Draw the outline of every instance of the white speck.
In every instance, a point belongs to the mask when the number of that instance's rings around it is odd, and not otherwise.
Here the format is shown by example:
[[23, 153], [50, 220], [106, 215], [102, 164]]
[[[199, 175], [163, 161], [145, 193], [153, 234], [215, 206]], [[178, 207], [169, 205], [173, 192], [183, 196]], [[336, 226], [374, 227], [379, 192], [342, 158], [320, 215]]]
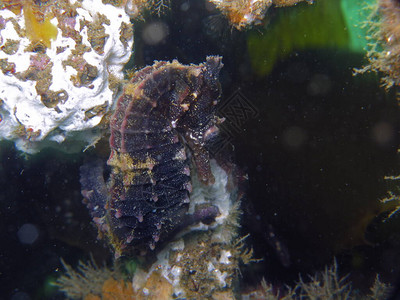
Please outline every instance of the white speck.
[[248, 22], [252, 20], [250, 19], [252, 19], [250, 14], [247, 14], [243, 16], [244, 21]]
[[208, 262], [208, 271], [211, 272], [215, 270], [215, 269], [214, 265], [210, 262]]
[[225, 264], [230, 264], [229, 258], [233, 256], [232, 255], [230, 251], [222, 250], [221, 253], [221, 257], [219, 261], [220, 263]]
[[216, 269], [215, 268], [214, 273], [218, 280], [221, 286], [221, 287], [225, 287], [227, 285], [226, 281], [225, 281], [228, 275], [226, 272], [221, 272], [220, 270]]
[[180, 267], [174, 266], [171, 270], [171, 274], [175, 277], [179, 277], [181, 275], [182, 269]]

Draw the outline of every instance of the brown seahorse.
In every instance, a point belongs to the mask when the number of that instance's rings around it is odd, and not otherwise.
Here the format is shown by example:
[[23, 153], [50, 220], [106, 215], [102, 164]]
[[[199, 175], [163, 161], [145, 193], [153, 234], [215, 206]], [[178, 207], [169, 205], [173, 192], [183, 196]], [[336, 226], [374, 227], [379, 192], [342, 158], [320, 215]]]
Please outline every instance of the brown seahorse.
[[103, 179], [103, 168], [93, 164], [81, 166], [81, 180], [83, 196], [101, 235], [105, 235], [115, 250], [117, 256], [129, 250], [139, 250], [144, 253], [148, 248], [154, 249], [157, 242], [165, 240], [187, 223], [200, 221], [203, 217], [208, 220], [218, 215], [218, 208], [212, 206], [188, 217], [187, 212], [190, 200], [191, 184], [191, 172], [195, 172], [202, 183], [206, 185], [215, 182], [210, 168], [209, 154], [206, 148], [207, 142], [218, 130], [216, 126], [221, 120], [215, 116], [215, 110], [221, 94], [221, 89], [218, 79], [219, 72], [223, 65], [219, 56], [209, 56], [204, 63], [197, 65], [183, 65], [175, 60], [171, 62], [159, 61], [135, 73], [132, 80], [125, 85], [123, 93], [118, 101], [110, 122], [110, 143], [111, 153], [107, 163], [111, 168], [111, 176], [107, 185]]

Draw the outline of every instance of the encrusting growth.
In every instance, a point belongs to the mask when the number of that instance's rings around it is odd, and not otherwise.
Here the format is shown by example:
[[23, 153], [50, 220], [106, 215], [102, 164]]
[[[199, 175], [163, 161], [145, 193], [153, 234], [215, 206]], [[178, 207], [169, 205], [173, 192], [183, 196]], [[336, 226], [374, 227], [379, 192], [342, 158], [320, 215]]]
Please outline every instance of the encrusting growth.
[[363, 73], [369, 71], [374, 71], [382, 74], [382, 85], [387, 89], [400, 84], [400, 5], [399, 1], [393, 0], [378, 0], [377, 3], [366, 7], [371, 13], [368, 20], [362, 25], [368, 28], [369, 36], [367, 36], [368, 41], [367, 52], [367, 57], [369, 64], [360, 69], [356, 69], [354, 73]]
[[[379, 0], [374, 4], [364, 8], [371, 11], [369, 19], [362, 25], [369, 28], [368, 44], [366, 57], [369, 63], [361, 69], [355, 69], [355, 74], [372, 71], [380, 73], [382, 86], [387, 90], [393, 87], [397, 88], [400, 84], [400, 2], [396, 0]], [[400, 176], [386, 176], [385, 179], [393, 181], [395, 188], [388, 192], [388, 196], [381, 200], [390, 212], [388, 218], [397, 213], [400, 209], [400, 198], [398, 190], [399, 186], [398, 184]]]
[[314, 1], [312, 0], [221, 0], [208, 0], [211, 2], [226, 16], [229, 21], [235, 28], [240, 30], [252, 25], [260, 23], [264, 17], [269, 7], [273, 5], [280, 7], [287, 6], [291, 6], [304, 1], [311, 3]]
[[133, 42], [133, 29], [130, 19], [133, 15], [128, 15], [123, 7], [106, 4], [101, 0], [84, 0], [80, 1], [60, 0], [39, 1], [29, 0], [11, 1], [0, 1], [0, 100], [0, 139], [15, 141], [17, 148], [28, 153], [35, 153], [47, 146], [67, 148], [71, 151], [80, 151], [87, 145], [94, 144], [101, 135], [100, 124], [105, 120], [123, 80], [123, 66], [130, 58]]

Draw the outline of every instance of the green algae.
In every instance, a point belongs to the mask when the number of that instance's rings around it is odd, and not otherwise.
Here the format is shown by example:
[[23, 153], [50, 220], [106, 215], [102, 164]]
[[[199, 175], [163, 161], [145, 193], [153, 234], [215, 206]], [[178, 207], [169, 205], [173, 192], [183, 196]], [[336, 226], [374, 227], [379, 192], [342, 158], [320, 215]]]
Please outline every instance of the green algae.
[[305, 4], [300, 4], [295, 7], [283, 8], [276, 9], [276, 14], [273, 18], [272, 23], [267, 25], [264, 29], [260, 30], [256, 29], [250, 32], [247, 41], [248, 50], [250, 55], [252, 68], [255, 74], [259, 76], [264, 76], [269, 74], [278, 61], [286, 58], [294, 52], [309, 49], [322, 49], [326, 48], [345, 49], [349, 48], [350, 35], [346, 21], [342, 13], [342, 9], [340, 1], [334, 0], [320, 0], [311, 5]]
[[365, 24], [370, 15], [370, 11], [368, 7], [373, 5], [377, 0], [340, 0], [341, 10], [346, 24], [346, 28], [349, 34], [349, 47], [351, 51], [363, 53], [367, 46], [367, 42], [368, 28]]

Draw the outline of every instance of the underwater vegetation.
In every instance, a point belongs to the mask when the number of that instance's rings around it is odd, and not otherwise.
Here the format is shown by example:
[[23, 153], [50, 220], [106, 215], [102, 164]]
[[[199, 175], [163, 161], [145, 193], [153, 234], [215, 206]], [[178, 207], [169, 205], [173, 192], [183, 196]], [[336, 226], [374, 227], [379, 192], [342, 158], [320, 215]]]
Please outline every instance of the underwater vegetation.
[[247, 45], [251, 61], [251, 65], [253, 70], [257, 76], [262, 77], [269, 74], [278, 61], [286, 58], [296, 51], [301, 51], [307, 49], [324, 49], [328, 47], [347, 49], [349, 40], [348, 33], [341, 30], [345, 25], [345, 21], [342, 15], [341, 10], [340, 1], [315, 1], [314, 5], [308, 5], [300, 3], [295, 10], [288, 8], [283, 8], [276, 11], [276, 15], [265, 26], [265, 28], [258, 28], [250, 32], [247, 41]]
[[367, 20], [362, 24], [368, 29], [368, 38], [369, 42], [367, 46], [367, 52], [366, 56], [369, 63], [363, 68], [355, 71], [358, 73], [364, 73], [370, 71], [378, 72], [382, 76], [381, 81], [383, 86], [388, 89], [394, 86], [398, 86], [400, 82], [400, 68], [398, 60], [400, 53], [399, 54], [400, 33], [399, 29], [400, 19], [400, 6], [398, 1], [390, 0], [379, 0], [375, 3], [372, 3], [363, 8], [371, 13], [370, 14]]
[[252, 1], [246, 0], [210, 0], [210, 2], [214, 4], [227, 18], [232, 26], [239, 30], [241, 30], [252, 25], [256, 25], [261, 23], [267, 11], [270, 6], [274, 5], [278, 7], [288, 6], [292, 6], [300, 2], [306, 1], [312, 4], [313, 0], [256, 0]]
[[91, 296], [97, 295], [99, 291], [108, 279], [116, 277], [113, 271], [105, 267], [98, 267], [92, 258], [92, 260], [86, 263], [80, 262], [80, 264], [74, 269], [63, 261], [62, 262], [65, 269], [66, 273], [57, 280], [57, 284], [63, 292], [65, 292], [70, 298], [75, 299], [89, 299], [87, 298], [90, 294]]
[[367, 31], [369, 30], [368, 26], [364, 26], [366, 20], [369, 16], [369, 10], [364, 8], [374, 4], [376, 0], [357, 0], [353, 1], [349, 0], [340, 0], [342, 14], [346, 24], [346, 31], [348, 32], [349, 40], [349, 49], [350, 51], [359, 53], [364, 55], [367, 44], [368, 43], [367, 38], [368, 34]]
[[[399, 99], [398, 88], [400, 84], [400, 64], [399, 60], [400, 56], [400, 5], [398, 1], [390, 0], [380, 0], [365, 6], [364, 9], [369, 12], [369, 16], [363, 24], [364, 27], [368, 28], [368, 43], [366, 48], [367, 52], [366, 57], [369, 63], [360, 69], [355, 69], [355, 74], [362, 74], [368, 72], [376, 72], [380, 77], [381, 84], [388, 93], [391, 88], [396, 90], [398, 101]], [[394, 209], [389, 213], [388, 218], [390, 218], [400, 210], [399, 182], [400, 176], [392, 175], [390, 176], [385, 176], [385, 180], [391, 181], [392, 190], [388, 191], [388, 196], [380, 200], [384, 203], [394, 206]]]
[[339, 277], [336, 261], [331, 267], [325, 267], [324, 271], [319, 272], [305, 280], [301, 277], [294, 288], [290, 288], [285, 292], [276, 294], [272, 285], [268, 284], [264, 279], [261, 283], [261, 290], [249, 295], [248, 299], [282, 299], [286, 300], [295, 299], [308, 299], [312, 300], [323, 299], [346, 299], [385, 300], [390, 294], [391, 288], [387, 285], [381, 282], [378, 276], [376, 278], [374, 284], [370, 288], [370, 292], [364, 295], [357, 291], [352, 289], [352, 284], [348, 281], [346, 276], [342, 277]]
[[[209, 293], [206, 289], [213, 284], [209, 274], [202, 274], [203, 282], [199, 282], [195, 276], [192, 280], [193, 288], [198, 289], [199, 293], [189, 293], [187, 299], [255, 299], [283, 300], [298, 299], [308, 299], [312, 300], [323, 299], [343, 300], [347, 299], [380, 300], [385, 300], [389, 297], [392, 288], [381, 281], [377, 275], [368, 293], [364, 294], [354, 289], [346, 276], [340, 277], [338, 271], [336, 260], [332, 265], [306, 279], [300, 277], [296, 284], [293, 288], [287, 287], [277, 289], [263, 279], [256, 290], [237, 295], [231, 292], [222, 291]], [[76, 270], [65, 264], [66, 273], [56, 283], [66, 294], [71, 299], [96, 300], [104, 300], [113, 299], [117, 300], [150, 299], [174, 299], [177, 295], [173, 295], [171, 285], [162, 276], [160, 272], [153, 272], [147, 279], [147, 283], [142, 290], [136, 291], [129, 280], [125, 279], [121, 271], [98, 267], [92, 262], [85, 264], [81, 262]], [[192, 266], [192, 270], [200, 271]], [[202, 255], [200, 259], [206, 258]]]

